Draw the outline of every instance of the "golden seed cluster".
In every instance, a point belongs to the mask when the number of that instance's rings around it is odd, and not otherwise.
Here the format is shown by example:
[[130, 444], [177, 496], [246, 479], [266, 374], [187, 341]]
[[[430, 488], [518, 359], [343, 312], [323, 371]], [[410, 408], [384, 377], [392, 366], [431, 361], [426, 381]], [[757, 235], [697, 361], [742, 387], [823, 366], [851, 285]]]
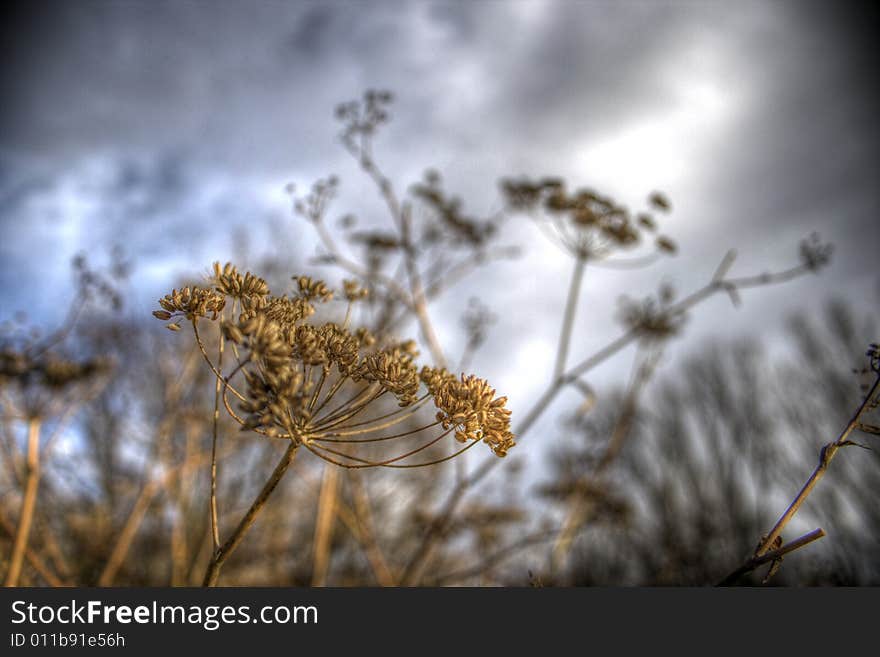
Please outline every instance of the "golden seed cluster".
[[[162, 321], [182, 317], [191, 322], [200, 349], [223, 386], [223, 401], [229, 414], [243, 427], [269, 437], [295, 440], [323, 459], [345, 467], [416, 467], [443, 461], [483, 441], [499, 456], [504, 456], [514, 443], [504, 397], [499, 397], [484, 379], [463, 374], [458, 379], [444, 370], [416, 366], [417, 351], [415, 341], [389, 342], [379, 340], [367, 330], [329, 322], [318, 324], [308, 322], [315, 312], [315, 304], [331, 301], [335, 294], [324, 282], [303, 276], [294, 278], [297, 290], [293, 296], [272, 296], [265, 281], [249, 272], [241, 274], [232, 264], [213, 266], [213, 288], [187, 287], [159, 299], [160, 309], [153, 314]], [[231, 346], [236, 362], [225, 374], [208, 354], [199, 333], [199, 319], [219, 320], [221, 335]], [[411, 457], [428, 449], [450, 434], [467, 446], [449, 455], [413, 464]], [[431, 398], [438, 411], [432, 424], [402, 431], [391, 428], [413, 419], [422, 405]], [[366, 292], [356, 281], [345, 281], [344, 296], [350, 302], [364, 298]], [[376, 446], [388, 449], [406, 439], [416, 442], [416, 446], [396, 449], [395, 455], [375, 457]], [[398, 411], [383, 412], [381, 398], [394, 399]]]

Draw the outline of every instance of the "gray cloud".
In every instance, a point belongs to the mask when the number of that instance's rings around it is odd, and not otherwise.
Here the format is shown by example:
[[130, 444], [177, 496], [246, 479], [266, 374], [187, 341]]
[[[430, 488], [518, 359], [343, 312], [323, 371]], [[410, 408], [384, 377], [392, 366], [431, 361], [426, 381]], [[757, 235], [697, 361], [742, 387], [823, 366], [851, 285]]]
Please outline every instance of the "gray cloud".
[[[345, 2], [108, 2], [28, 4], [7, 27], [9, 50], [0, 70], [0, 222], [4, 231], [0, 277], [4, 315], [42, 288], [63, 291], [68, 257], [76, 250], [120, 241], [151, 276], [150, 296], [179, 270], [196, 271], [229, 253], [236, 226], [253, 225], [286, 209], [281, 187], [289, 179], [302, 185], [331, 171], [343, 175], [341, 209], [378, 217], [377, 197], [334, 142], [333, 106], [371, 85], [396, 91], [393, 122], [376, 147], [391, 177], [403, 186], [434, 165], [477, 212], [498, 209], [497, 177], [513, 174], [562, 174], [577, 184], [606, 188], [634, 207], [657, 185], [670, 192], [677, 210], [664, 224], [683, 245], [682, 254], [662, 271], [684, 291], [701, 285], [728, 246], [740, 249], [742, 271], [776, 268], [792, 263], [800, 237], [816, 229], [837, 243], [836, 261], [827, 275], [748, 298], [738, 314], [718, 299], [692, 327], [696, 336], [746, 329], [837, 292], [857, 302], [875, 298], [877, 223], [877, 101], [873, 94], [872, 17], [815, 3], [726, 2]], [[529, 247], [527, 260], [457, 289], [436, 307], [443, 336], [456, 339], [462, 298], [481, 293], [502, 309], [528, 300], [528, 310], [503, 316], [495, 330], [496, 341], [479, 358], [513, 376], [525, 356], [505, 353], [522, 338], [538, 352], [555, 339], [556, 327], [535, 320], [559, 315], [569, 266], [525, 221], [515, 221], [508, 237]], [[593, 274], [585, 286], [585, 326], [574, 351], [585, 353], [613, 334], [614, 299], [624, 290], [655, 288], [658, 270], [635, 273]], [[541, 382], [518, 384], [523, 398]], [[314, 245], [304, 237], [299, 246], [308, 255]]]

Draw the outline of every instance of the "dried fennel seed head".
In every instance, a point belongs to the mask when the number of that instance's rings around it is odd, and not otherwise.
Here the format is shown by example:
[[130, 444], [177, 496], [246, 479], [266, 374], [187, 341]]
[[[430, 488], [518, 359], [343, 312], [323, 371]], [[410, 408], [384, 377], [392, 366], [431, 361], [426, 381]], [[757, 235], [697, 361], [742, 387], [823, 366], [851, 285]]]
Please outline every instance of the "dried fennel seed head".
[[[501, 457], [515, 444], [505, 397], [495, 397], [495, 390], [484, 380], [472, 375], [455, 376], [445, 370], [415, 365], [418, 354], [414, 340], [391, 343], [378, 340], [367, 330], [330, 323], [310, 324], [316, 304], [331, 301], [334, 293], [324, 282], [303, 276], [294, 278], [298, 292], [293, 296], [272, 296], [265, 281], [250, 273], [241, 274], [232, 264], [214, 265], [213, 288], [189, 287], [174, 291], [159, 301], [161, 308], [153, 313], [159, 320], [191, 321], [200, 348], [223, 387], [223, 401], [230, 415], [245, 429], [270, 437], [294, 440], [323, 459], [344, 467], [416, 467], [446, 461], [481, 441]], [[222, 337], [230, 343], [236, 362], [224, 372], [212, 362], [198, 334], [199, 319], [218, 320]], [[429, 455], [418, 462], [411, 458], [435, 446], [449, 434], [465, 446], [443, 456]], [[438, 410], [432, 422], [419, 424], [417, 412], [430, 400]], [[354, 281], [346, 281], [344, 297], [350, 301], [364, 297], [363, 289]], [[394, 399], [398, 409], [388, 412], [384, 399]]]
[[[634, 215], [623, 205], [590, 189], [566, 190], [564, 181], [554, 178], [547, 178], [536, 181], [525, 179], [505, 179], [501, 181], [502, 192], [510, 209], [532, 213], [541, 218], [541, 223], [551, 240], [576, 257], [586, 259], [602, 259], [614, 252], [631, 248], [641, 243], [645, 232], [654, 233], [658, 225], [651, 213], [643, 212]], [[653, 192], [647, 200], [652, 209], [665, 213], [671, 211], [671, 205], [667, 198], [658, 192]], [[668, 237], [660, 235], [654, 238], [654, 245], [659, 253], [673, 254], [677, 251], [677, 245]]]

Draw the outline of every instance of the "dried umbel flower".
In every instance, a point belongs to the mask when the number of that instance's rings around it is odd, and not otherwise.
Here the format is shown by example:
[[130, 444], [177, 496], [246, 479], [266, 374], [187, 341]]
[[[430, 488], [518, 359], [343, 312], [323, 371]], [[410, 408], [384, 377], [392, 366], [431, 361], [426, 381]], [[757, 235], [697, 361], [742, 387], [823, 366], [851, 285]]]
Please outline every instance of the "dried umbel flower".
[[669, 286], [661, 286], [656, 298], [648, 297], [640, 301], [624, 296], [620, 300], [619, 320], [629, 329], [637, 332], [641, 337], [660, 339], [674, 335], [680, 331], [685, 320], [685, 315], [672, 309], [672, 303], [674, 299], [674, 291]]
[[212, 319], [216, 319], [225, 306], [225, 296], [220, 292], [198, 287], [185, 287], [180, 290], [174, 289], [170, 294], [159, 300], [162, 310], [154, 311], [153, 315], [161, 320], [167, 320], [177, 316], [183, 316], [189, 321], [193, 321], [197, 318], [205, 317], [210, 313]]
[[362, 101], [352, 101], [340, 104], [336, 107], [335, 112], [336, 117], [344, 126], [342, 139], [354, 139], [360, 136], [368, 136], [374, 133], [378, 126], [389, 121], [387, 106], [393, 101], [393, 94], [386, 90], [366, 90]]
[[[222, 387], [222, 400], [230, 416], [244, 428], [269, 437], [294, 441], [325, 460], [347, 468], [382, 467], [411, 468], [443, 462], [484, 441], [496, 455], [504, 456], [514, 443], [504, 397], [498, 398], [485, 380], [463, 374], [458, 379], [444, 370], [416, 367], [417, 350], [414, 340], [382, 345], [365, 328], [352, 329], [332, 323], [316, 325], [308, 322], [314, 312], [313, 303], [331, 300], [334, 292], [322, 281], [297, 276], [298, 296], [293, 298], [272, 296], [263, 280], [249, 273], [239, 274], [232, 265], [214, 268], [215, 290], [185, 288], [160, 299], [162, 309], [153, 313], [161, 320], [183, 315], [190, 320], [200, 349]], [[199, 334], [199, 319], [219, 320], [222, 338], [231, 343], [237, 364], [227, 373], [209, 357]], [[450, 435], [465, 445], [449, 454], [412, 459]], [[419, 410], [431, 399], [439, 411], [432, 422], [418, 422]], [[360, 289], [347, 284], [346, 297], [360, 297]], [[398, 409], [388, 412], [382, 400], [394, 399]], [[239, 317], [229, 316], [236, 303], [240, 309]]]
[[495, 398], [495, 392], [486, 381], [475, 376], [466, 376], [462, 374], [460, 379], [436, 370], [423, 371], [423, 375], [429, 382], [429, 389], [434, 389], [434, 403], [439, 410], [437, 418], [445, 429], [454, 428], [456, 439], [463, 443], [473, 440], [486, 442], [497, 456], [505, 456], [510, 448], [515, 444], [514, 437], [510, 429], [510, 411], [505, 408], [506, 397]]
[[240, 299], [246, 297], [261, 297], [270, 293], [266, 281], [248, 272], [242, 276], [231, 263], [227, 263], [221, 268], [219, 263], [215, 262], [213, 266], [215, 287], [218, 291], [227, 296]]
[[307, 195], [301, 198], [296, 196], [296, 186], [289, 183], [286, 188], [288, 193], [293, 197], [293, 206], [295, 213], [315, 224], [322, 223], [328, 204], [336, 194], [339, 181], [334, 175], [328, 178], [316, 181]]
[[809, 237], [803, 240], [800, 245], [800, 254], [803, 265], [810, 271], [817, 271], [829, 263], [833, 249], [831, 244], [823, 243], [817, 233], [812, 233]]
[[102, 382], [103, 377], [110, 372], [113, 364], [111, 360], [101, 356], [75, 360], [62, 356], [57, 353], [31, 349], [28, 344], [22, 348], [0, 345], [0, 388], [5, 392], [13, 392], [21, 402], [25, 413], [35, 417], [43, 415], [73, 399], [84, 399], [83, 395]]
[[476, 249], [482, 247], [495, 234], [497, 227], [493, 221], [482, 221], [464, 214], [461, 199], [447, 195], [441, 187], [440, 174], [433, 170], [428, 170], [424, 176], [424, 182], [413, 185], [411, 189], [413, 196], [421, 201], [438, 222], [432, 225], [433, 230], [427, 237], [432, 241], [440, 241], [445, 235], [448, 246], [466, 244]]
[[306, 276], [294, 277], [298, 285], [300, 297], [310, 302], [316, 300], [322, 302], [330, 301], [333, 297], [333, 291], [329, 289], [323, 281], [316, 281]]
[[358, 301], [366, 298], [369, 293], [368, 289], [364, 288], [355, 280], [344, 280], [343, 285], [345, 297], [347, 301], [352, 302]]
[[[634, 247], [641, 242], [641, 231], [656, 232], [656, 222], [649, 213], [641, 213], [633, 217], [628, 209], [609, 198], [588, 189], [580, 189], [569, 193], [560, 179], [548, 178], [539, 181], [506, 179], [501, 182], [502, 191], [511, 210], [528, 212], [540, 220], [540, 224], [552, 240], [577, 258], [586, 259], [603, 259], [616, 250]], [[671, 207], [669, 201], [661, 194], [654, 192], [649, 198], [650, 206], [666, 213]], [[658, 251], [672, 254], [677, 250], [674, 242], [667, 237], [660, 236], [654, 241]]]

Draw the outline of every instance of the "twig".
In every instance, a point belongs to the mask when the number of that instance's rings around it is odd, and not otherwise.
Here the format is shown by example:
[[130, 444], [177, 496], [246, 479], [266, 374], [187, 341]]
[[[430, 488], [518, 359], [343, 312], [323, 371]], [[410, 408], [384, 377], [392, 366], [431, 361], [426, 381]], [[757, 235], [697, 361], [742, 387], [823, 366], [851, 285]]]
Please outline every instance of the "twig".
[[801, 548], [819, 539], [823, 538], [826, 534], [823, 529], [818, 528], [783, 546], [777, 549], [765, 552], [760, 555], [756, 555], [749, 559], [745, 563], [722, 580], [717, 586], [729, 586], [737, 582], [742, 576], [764, 564], [780, 560], [785, 555], [793, 551]]
[[[618, 417], [612, 430], [611, 435], [597, 463], [593, 469], [579, 478], [578, 483], [585, 482], [590, 479], [600, 479], [619, 454], [628, 435], [637, 409], [639, 397], [651, 378], [662, 353], [662, 349], [658, 348], [640, 360], [638, 352], [634, 364], [630, 382]], [[589, 500], [585, 500], [575, 491], [568, 500], [569, 509], [554, 546], [552, 560], [553, 567], [557, 568], [561, 565], [573, 542], [578, 529], [589, 520], [591, 513]]]
[[758, 549], [757, 554], [762, 554], [767, 551], [777, 537], [792, 518], [821, 478], [823, 477], [830, 463], [841, 446], [846, 446], [849, 436], [859, 423], [861, 417], [870, 404], [880, 385], [880, 376], [878, 376], [856, 413], [839, 436], [837, 440], [824, 446], [821, 451], [819, 463], [791, 504], [779, 519]]
[[432, 579], [431, 584], [440, 585], [448, 582], [452, 582], [483, 574], [490, 566], [499, 564], [504, 560], [513, 556], [517, 551], [553, 540], [560, 529], [553, 529], [530, 534], [489, 554], [476, 564], [468, 568], [441, 574]]
[[417, 317], [421, 331], [437, 367], [446, 368], [447, 362], [429, 314], [427, 301], [415, 257], [415, 250], [411, 237], [411, 214], [409, 204], [403, 210], [400, 217], [402, 242], [404, 250], [404, 256], [412, 294], [414, 312]]
[[[223, 384], [221, 378], [215, 378], [215, 389], [214, 406], [212, 420], [212, 437], [210, 479], [209, 508], [213, 551], [216, 553], [220, 548], [217, 501], [217, 452], [221, 391]], [[217, 367], [222, 375], [224, 349], [224, 339], [223, 332], [219, 330], [218, 345], [218, 360]], [[232, 312], [234, 317], [235, 310], [233, 305]]]
[[[856, 444], [848, 439], [850, 434], [858, 428], [862, 416], [866, 410], [872, 406], [872, 401], [880, 385], [880, 376], [879, 374], [856, 412], [836, 440], [823, 446], [820, 452], [819, 463], [788, 507], [782, 514], [766, 537], [764, 537], [755, 552], [754, 558], [767, 554], [770, 549], [781, 535], [783, 530], [791, 520], [826, 472], [829, 465], [840, 448]], [[741, 571], [743, 566], [723, 580], [726, 582]]]

